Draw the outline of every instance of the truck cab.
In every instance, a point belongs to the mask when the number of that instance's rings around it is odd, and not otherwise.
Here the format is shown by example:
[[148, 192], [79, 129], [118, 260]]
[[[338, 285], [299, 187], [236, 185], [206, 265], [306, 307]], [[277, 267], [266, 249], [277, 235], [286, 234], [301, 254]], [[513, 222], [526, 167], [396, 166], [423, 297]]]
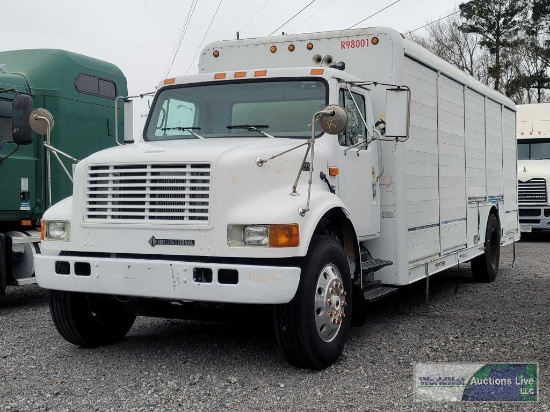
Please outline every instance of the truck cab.
[[550, 201], [548, 197], [548, 182], [550, 178], [550, 103], [544, 103], [540, 104], [518, 105], [518, 134], [517, 138], [518, 152], [518, 200], [521, 232], [526, 233], [537, 231], [550, 231]]
[[[360, 274], [358, 240], [375, 239], [380, 235], [380, 194], [376, 178], [380, 172], [378, 145], [369, 141], [375, 135], [369, 88], [353, 85], [360, 79], [336, 69], [288, 68], [223, 72], [169, 79], [160, 84], [142, 136], [133, 145], [99, 152], [78, 163], [75, 168], [75, 189], [73, 195], [49, 209], [44, 218], [44, 253], [38, 260], [41, 286], [49, 289], [165, 299], [244, 304], [280, 305], [292, 301], [299, 288], [302, 268], [313, 252], [320, 254], [319, 265], [330, 255], [337, 256], [337, 264], [325, 262], [319, 282], [317, 299], [322, 299], [320, 310], [324, 312], [322, 340], [332, 341], [343, 322], [348, 326], [351, 306], [344, 296], [352, 293], [352, 283]], [[348, 120], [345, 128], [331, 134], [322, 130], [315, 115], [331, 104], [341, 105]], [[328, 232], [340, 239], [342, 244], [328, 239]], [[329, 310], [326, 301], [338, 306]], [[122, 277], [112, 277], [116, 273], [127, 273]]]

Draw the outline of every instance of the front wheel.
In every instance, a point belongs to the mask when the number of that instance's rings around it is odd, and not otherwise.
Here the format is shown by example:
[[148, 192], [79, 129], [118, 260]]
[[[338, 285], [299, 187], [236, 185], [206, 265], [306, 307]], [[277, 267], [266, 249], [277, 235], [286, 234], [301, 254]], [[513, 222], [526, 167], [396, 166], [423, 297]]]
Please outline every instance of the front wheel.
[[280, 349], [289, 363], [299, 368], [323, 369], [333, 364], [341, 356], [347, 337], [352, 313], [352, 305], [348, 304], [352, 295], [352, 288], [349, 265], [342, 246], [336, 239], [326, 236], [314, 236], [303, 265], [300, 282], [297, 293], [291, 302], [275, 307], [274, 320], [276, 336]]
[[73, 344], [85, 347], [96, 347], [117, 342], [125, 336], [134, 323], [136, 316], [128, 310], [124, 304], [110, 296], [84, 293], [50, 290], [48, 296], [51, 316], [57, 330], [64, 339]]
[[491, 213], [488, 218], [484, 245], [485, 247], [485, 253], [472, 259], [471, 266], [474, 279], [480, 282], [492, 282], [496, 279], [499, 267], [501, 235], [500, 226], [497, 216]]

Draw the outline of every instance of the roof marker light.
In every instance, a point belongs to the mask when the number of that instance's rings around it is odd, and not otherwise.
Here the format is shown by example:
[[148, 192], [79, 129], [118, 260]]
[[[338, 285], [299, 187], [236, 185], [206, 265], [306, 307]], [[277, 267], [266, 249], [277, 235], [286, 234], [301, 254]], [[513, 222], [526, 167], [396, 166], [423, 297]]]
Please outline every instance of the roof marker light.
[[217, 73], [214, 75], [214, 79], [225, 79], [226, 77], [226, 73]]
[[220, 53], [219, 52], [218, 50], [214, 50], [213, 52], [213, 56], [216, 57], [218, 57]]
[[289, 44], [291, 45], [288, 45], [288, 49], [291, 53], [292, 52], [295, 50], [295, 46], [293, 44]]
[[246, 77], [246, 71], [239, 71], [234, 73], [234, 78], [241, 78]]
[[169, 78], [164, 80], [164, 85], [167, 85], [174, 84], [176, 79], [174, 78]]
[[378, 37], [374, 37], [371, 39], [371, 43], [374, 45], [377, 45], [379, 43], [379, 39]]
[[314, 46], [313, 43], [307, 43], [307, 50], [312, 50]]
[[275, 53], [277, 51], [277, 47], [274, 45], [273, 44], [270, 48], [271, 53]]
[[310, 74], [313, 75], [323, 75], [324, 73], [324, 69], [311, 69], [311, 70]]
[[262, 77], [267, 75], [267, 70], [258, 70], [254, 72], [254, 77]]

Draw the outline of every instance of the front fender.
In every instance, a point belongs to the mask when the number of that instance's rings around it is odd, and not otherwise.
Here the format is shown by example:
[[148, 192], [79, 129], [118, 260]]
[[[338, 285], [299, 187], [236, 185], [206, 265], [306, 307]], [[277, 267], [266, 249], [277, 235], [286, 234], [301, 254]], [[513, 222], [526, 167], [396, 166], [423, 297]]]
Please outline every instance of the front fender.
[[348, 217], [349, 213], [340, 198], [333, 194], [328, 192], [319, 192], [312, 195], [310, 203], [310, 210], [305, 215], [299, 223], [300, 225], [300, 234], [301, 242], [299, 250], [300, 256], [304, 256], [306, 255], [314, 233], [320, 221], [330, 210], [337, 209], [343, 210]]
[[228, 212], [228, 224], [290, 224], [297, 223], [300, 227], [300, 245], [292, 250], [292, 256], [305, 256], [316, 227], [323, 216], [331, 209], [340, 208], [347, 214], [349, 214], [340, 198], [333, 194], [325, 191], [315, 191], [311, 193], [310, 209], [303, 217], [299, 213], [300, 208], [306, 207], [307, 197], [305, 190], [300, 196], [290, 196], [286, 192], [283, 197], [279, 191], [265, 193], [252, 201], [248, 200], [240, 204], [234, 205]]
[[71, 196], [64, 199], [53, 205], [47, 209], [43, 216], [43, 220], [71, 220], [72, 216], [73, 196]]

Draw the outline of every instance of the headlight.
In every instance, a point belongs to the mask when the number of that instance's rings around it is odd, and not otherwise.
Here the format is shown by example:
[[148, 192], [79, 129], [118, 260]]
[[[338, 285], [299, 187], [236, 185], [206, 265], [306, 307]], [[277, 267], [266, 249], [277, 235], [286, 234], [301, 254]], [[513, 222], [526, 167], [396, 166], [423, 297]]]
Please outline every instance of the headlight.
[[278, 224], [276, 225], [228, 225], [228, 246], [245, 246], [268, 247], [295, 247], [299, 246], [299, 224]]
[[44, 230], [42, 231], [41, 236], [42, 240], [53, 240], [70, 241], [70, 223], [66, 221], [43, 221], [43, 226]]
[[243, 243], [248, 246], [267, 246], [269, 243], [269, 230], [268, 226], [258, 225], [252, 226], [245, 226], [243, 233]]

